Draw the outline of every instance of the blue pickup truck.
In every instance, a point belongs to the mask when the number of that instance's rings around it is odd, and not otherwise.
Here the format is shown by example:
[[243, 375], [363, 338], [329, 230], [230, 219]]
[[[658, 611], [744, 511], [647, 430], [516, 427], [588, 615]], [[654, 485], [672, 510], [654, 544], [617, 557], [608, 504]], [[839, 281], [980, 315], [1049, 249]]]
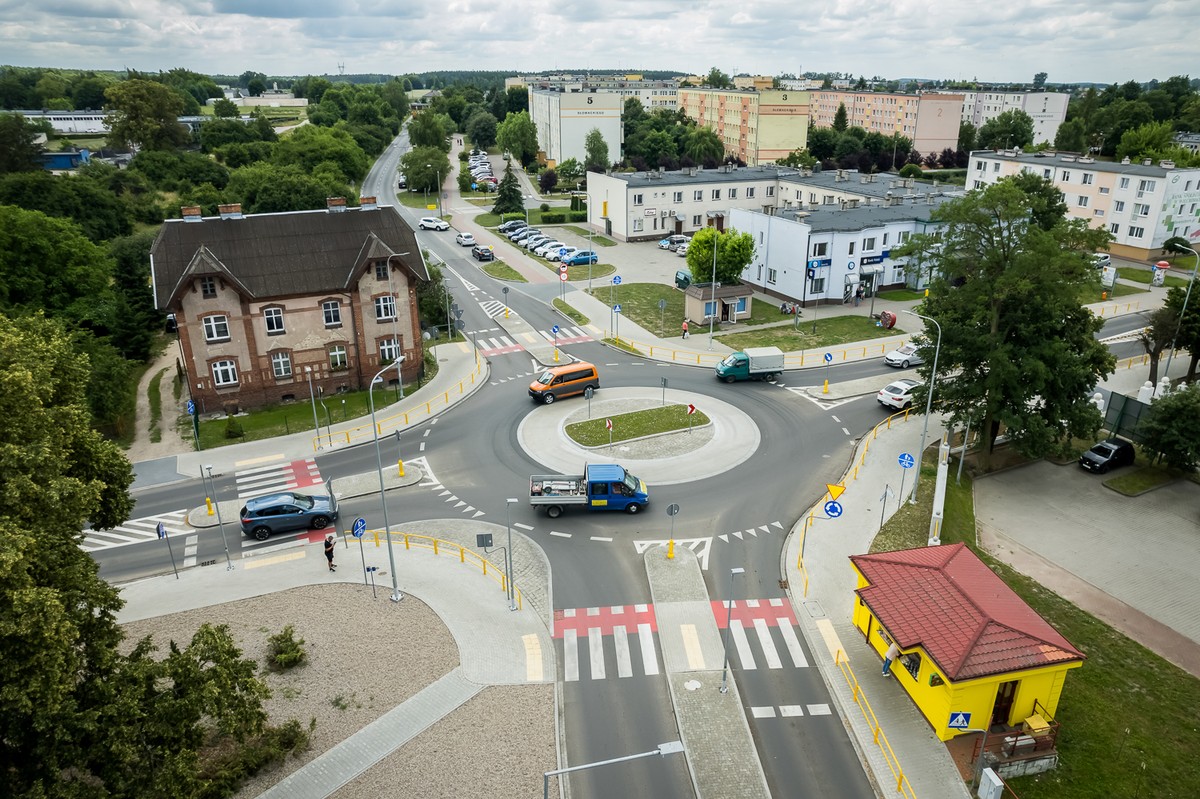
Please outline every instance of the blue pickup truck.
[[532, 475], [530, 479], [530, 505], [537, 507], [543, 507], [550, 518], [557, 518], [570, 506], [579, 506], [592, 510], [616, 510], [636, 514], [649, 503], [649, 494], [646, 483], [619, 465], [611, 464], [585, 465], [584, 473], [579, 475], [550, 474], [546, 475]]

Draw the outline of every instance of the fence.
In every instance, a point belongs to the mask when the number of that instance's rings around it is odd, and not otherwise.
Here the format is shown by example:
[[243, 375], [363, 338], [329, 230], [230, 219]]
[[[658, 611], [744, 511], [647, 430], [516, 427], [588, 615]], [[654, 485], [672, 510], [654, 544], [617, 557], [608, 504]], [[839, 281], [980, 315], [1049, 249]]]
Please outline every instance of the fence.
[[879, 746], [884, 758], [896, 781], [896, 789], [902, 796], [915, 799], [916, 795], [885, 735], [860, 685], [849, 664], [848, 659], [843, 651], [839, 649], [835, 655], [835, 663], [847, 681], [855, 703], [859, 708], [872, 731], [873, 742]]

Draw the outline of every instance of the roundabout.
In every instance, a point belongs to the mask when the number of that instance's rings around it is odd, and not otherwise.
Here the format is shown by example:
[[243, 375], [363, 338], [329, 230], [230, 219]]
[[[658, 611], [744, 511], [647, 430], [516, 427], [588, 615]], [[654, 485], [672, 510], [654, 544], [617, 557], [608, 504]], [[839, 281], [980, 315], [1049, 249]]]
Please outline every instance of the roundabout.
[[647, 409], [664, 405], [664, 391], [647, 387], [604, 388], [590, 401], [582, 399], [539, 406], [524, 416], [517, 429], [517, 442], [527, 455], [553, 472], [570, 473], [579, 471], [585, 463], [618, 463], [653, 486], [680, 484], [722, 474], [749, 460], [759, 448], [762, 438], [758, 425], [744, 411], [713, 397], [669, 388], [665, 393], [666, 404], [694, 404], [711, 419], [708, 425], [596, 447], [584, 447], [574, 442], [565, 431], [567, 425], [575, 422]]

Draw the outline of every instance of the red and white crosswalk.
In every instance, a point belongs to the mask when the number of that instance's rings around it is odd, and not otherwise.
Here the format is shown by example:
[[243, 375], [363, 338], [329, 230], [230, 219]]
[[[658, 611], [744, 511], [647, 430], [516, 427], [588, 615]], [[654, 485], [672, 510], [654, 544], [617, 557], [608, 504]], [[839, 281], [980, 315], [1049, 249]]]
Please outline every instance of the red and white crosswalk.
[[248, 465], [235, 471], [236, 486], [239, 500], [285, 491], [301, 490], [316, 486], [322, 486], [323, 480], [314, 459], [310, 458], [284, 462], [281, 455], [274, 463], [265, 463], [263, 459], [238, 463]]

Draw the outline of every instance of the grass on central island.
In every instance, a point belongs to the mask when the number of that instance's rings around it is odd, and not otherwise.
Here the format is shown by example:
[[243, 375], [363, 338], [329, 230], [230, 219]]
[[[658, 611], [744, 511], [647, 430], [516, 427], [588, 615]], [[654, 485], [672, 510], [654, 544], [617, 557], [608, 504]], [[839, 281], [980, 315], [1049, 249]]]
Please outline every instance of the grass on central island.
[[566, 433], [578, 445], [591, 447], [608, 445], [610, 432], [606, 427], [606, 420], [612, 420], [611, 442], [615, 443], [657, 434], [677, 431], [707, 425], [710, 420], [703, 412], [697, 410], [691, 415], [687, 414], [688, 406], [680, 404], [671, 404], [665, 406], [573, 423], [566, 426]]

